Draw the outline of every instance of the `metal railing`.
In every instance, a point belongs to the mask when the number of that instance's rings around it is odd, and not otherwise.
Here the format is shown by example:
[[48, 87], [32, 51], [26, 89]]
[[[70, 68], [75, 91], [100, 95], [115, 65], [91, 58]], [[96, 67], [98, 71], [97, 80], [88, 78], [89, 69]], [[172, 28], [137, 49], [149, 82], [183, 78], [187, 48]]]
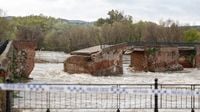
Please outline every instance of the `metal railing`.
[[10, 42], [7, 40], [5, 41], [1, 41], [0, 44], [0, 55], [3, 53], [7, 46], [7, 44]]
[[[134, 93], [130, 94], [123, 91], [114, 93], [98, 92], [93, 91], [92, 93], [71, 91], [73, 92], [64, 92], [32, 91], [6, 91], [12, 94], [10, 99], [12, 99], [7, 103], [11, 102], [7, 108], [12, 110], [6, 112], [13, 112], [17, 110], [38, 110], [38, 112], [49, 112], [55, 110], [56, 112], [60, 110], [61, 112], [66, 111], [72, 111], [76, 110], [76, 112], [81, 112], [85, 111], [89, 112], [93, 112], [101, 110], [111, 112], [115, 112], [126, 111], [126, 112], [135, 110], [136, 109], [141, 109], [139, 110], [148, 109], [157, 112], [161, 109], [168, 110], [168, 109], [176, 111], [181, 109], [184, 110], [188, 109], [192, 112], [200, 108], [200, 95], [186, 94], [157, 94], [159, 93], [151, 94], [142, 94]], [[58, 86], [72, 86], [96, 87], [100, 88], [107, 87], [118, 89], [123, 88], [135, 90], [166, 90], [192, 91], [200, 91], [200, 84], [158, 84], [157, 80], [155, 80], [155, 84], [56, 84]], [[56, 85], [54, 84], [44, 84], [49, 86]]]
[[[62, 110], [60, 109], [65, 110], [63, 109], [70, 110], [80, 109], [83, 110], [95, 110], [99, 109], [106, 110], [129, 109], [144, 109], [142, 108], [149, 109], [153, 109], [154, 107], [154, 103], [153, 96], [151, 95], [141, 95], [135, 94], [115, 93], [117, 94], [109, 93], [94, 93], [96, 92], [90, 93], [84, 93], [77, 92], [79, 93], [71, 92], [73, 93], [55, 92], [48, 92], [18, 91], [14, 91], [13, 94], [13, 99], [12, 108], [15, 109], [22, 109], [26, 110], [27, 109], [31, 110], [36, 109], [46, 109], [53, 110], [51, 109]], [[93, 86], [91, 87], [97, 86], [101, 88], [102, 87], [109, 87], [107, 86], [118, 88], [122, 87], [140, 89], [152, 89], [154, 85], [126, 85], [106, 84], [92, 84], [90, 85], [81, 85], [84, 86]], [[59, 85], [63, 87], [63, 84]], [[77, 86], [75, 85], [69, 85], [72, 86]]]
[[197, 45], [200, 45], [200, 43], [198, 42], [187, 43], [185, 42], [145, 42], [140, 41], [136, 42], [128, 42], [127, 45], [130, 46], [153, 46], [151, 47], [156, 46], [185, 46], [189, 47], [193, 46], [193, 47]]

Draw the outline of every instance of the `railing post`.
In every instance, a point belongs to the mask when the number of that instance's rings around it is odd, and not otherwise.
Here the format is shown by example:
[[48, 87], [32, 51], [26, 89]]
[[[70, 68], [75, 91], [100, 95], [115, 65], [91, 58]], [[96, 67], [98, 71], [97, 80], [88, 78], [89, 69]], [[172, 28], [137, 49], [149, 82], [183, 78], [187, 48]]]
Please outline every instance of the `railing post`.
[[[117, 92], [117, 109], [118, 107], [117, 112], [120, 112], [120, 94], [121, 93]], [[119, 89], [119, 85], [117, 85], [117, 89]]]
[[[158, 112], [158, 95], [159, 94], [155, 93], [154, 98], [155, 107], [154, 108], [154, 112]], [[155, 84], [154, 85], [156, 91], [158, 88], [158, 79], [156, 77], [155, 82]]]
[[[6, 112], [11, 112], [11, 102], [10, 99], [11, 101], [10, 95], [10, 91], [8, 90], [6, 90]], [[7, 78], [6, 83], [11, 83], [10, 79], [8, 79]]]
[[191, 112], [195, 112], [193, 107], [191, 111]]
[[[191, 108], [192, 106], [191, 112], [195, 112], [194, 107], [195, 109], [195, 96], [192, 95], [191, 99], [192, 97], [191, 102], [192, 100], [191, 104]], [[191, 85], [191, 91], [195, 91], [195, 85]]]
[[49, 107], [46, 112], [50, 112], [50, 111]]
[[48, 102], [48, 107], [46, 112], [50, 112], [50, 93], [49, 91], [47, 97], [48, 95], [48, 100], [47, 98]]

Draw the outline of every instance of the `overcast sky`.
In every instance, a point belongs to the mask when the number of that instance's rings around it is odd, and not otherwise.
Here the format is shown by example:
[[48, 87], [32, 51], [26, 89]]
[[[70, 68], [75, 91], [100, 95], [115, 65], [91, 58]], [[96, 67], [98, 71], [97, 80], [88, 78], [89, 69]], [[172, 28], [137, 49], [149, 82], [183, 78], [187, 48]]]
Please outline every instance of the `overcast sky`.
[[151, 21], [157, 22], [162, 19], [162, 20], [171, 19], [180, 21], [181, 24], [200, 25], [200, 0], [0, 0], [0, 8], [4, 10], [7, 16], [23, 16], [30, 15], [35, 14], [33, 15], [43, 14], [47, 16], [52, 16], [58, 18], [62, 18], [66, 19], [77, 20], [94, 21], [101, 17], [106, 17], [109, 10], [113, 9], [122, 10], [125, 14], [133, 16], [133, 19], [136, 21], [142, 20]]

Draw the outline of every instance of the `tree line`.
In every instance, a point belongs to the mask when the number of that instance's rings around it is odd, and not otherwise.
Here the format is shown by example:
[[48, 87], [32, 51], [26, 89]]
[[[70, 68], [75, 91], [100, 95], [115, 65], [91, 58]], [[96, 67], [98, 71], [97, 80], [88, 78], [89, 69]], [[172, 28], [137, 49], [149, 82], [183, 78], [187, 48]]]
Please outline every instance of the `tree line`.
[[92, 46], [104, 44], [115, 44], [125, 42], [136, 42], [140, 41], [147, 42], [200, 42], [200, 32], [198, 27], [180, 26], [178, 22], [172, 20], [162, 21], [158, 24], [151, 22], [141, 21], [134, 23], [133, 21], [133, 17], [129, 15], [125, 15], [123, 12], [116, 10], [112, 10], [108, 12], [108, 18], [100, 18], [95, 22], [88, 24], [73, 24], [66, 20], [60, 19], [55, 18], [42, 15], [32, 15], [24, 17], [13, 17], [5, 16], [2, 10], [0, 10], [0, 40], [10, 40], [14, 39], [23, 40], [34, 40], [37, 42], [38, 48], [43, 50], [62, 51], [68, 52]]

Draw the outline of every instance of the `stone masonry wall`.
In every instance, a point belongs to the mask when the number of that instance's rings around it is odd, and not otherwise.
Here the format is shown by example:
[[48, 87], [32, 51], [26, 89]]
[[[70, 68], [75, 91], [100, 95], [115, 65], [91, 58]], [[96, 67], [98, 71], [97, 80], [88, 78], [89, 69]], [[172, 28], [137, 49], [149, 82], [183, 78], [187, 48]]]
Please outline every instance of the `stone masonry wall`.
[[92, 56], [92, 59], [94, 62], [91, 67], [92, 67], [92, 71], [91, 74], [100, 75], [108, 76], [109, 75], [122, 75], [123, 73], [122, 56], [122, 50], [120, 49], [115, 49], [108, 51], [99, 53], [95, 55]]
[[134, 70], [137, 71], [146, 71], [157, 72], [174, 71], [183, 70], [182, 64], [181, 66], [178, 62], [179, 54], [179, 52], [177, 47], [171, 47], [161, 46], [159, 47], [147, 47], [144, 49], [144, 53], [143, 51], [134, 51], [131, 55], [131, 64]]
[[147, 61], [146, 56], [144, 51], [133, 51], [131, 54], [131, 68], [132, 66], [134, 70], [137, 71], [146, 71], [147, 67]]
[[178, 48], [176, 47], [158, 47], [154, 48], [147, 48], [146, 51], [148, 55], [147, 54], [148, 60], [147, 58], [148, 62], [148, 70], [154, 72], [159, 72], [170, 71], [174, 71], [183, 70], [183, 67], [178, 63], [178, 59], [179, 55]]
[[117, 75], [121, 75], [123, 74], [122, 57], [122, 47], [117, 46], [119, 47], [115, 47], [109, 48], [107, 49], [91, 55], [92, 56], [77, 55], [73, 55], [67, 59], [64, 63], [64, 71], [70, 73], [88, 73], [96, 76], [100, 76]]
[[196, 53], [195, 60], [195, 64], [197, 68], [200, 68], [200, 46], [196, 46]]
[[191, 68], [195, 67], [195, 54], [196, 56], [195, 50], [179, 50], [179, 56], [180, 54], [179, 58], [178, 62], [179, 60], [179, 64], [180, 64], [185, 68]]
[[36, 43], [33, 41], [25, 41], [19, 40], [21, 41], [13, 41], [13, 51], [11, 51], [11, 56], [9, 57], [13, 58], [10, 60], [14, 62], [10, 62], [14, 65], [13, 71], [17, 73], [18, 74], [22, 74], [22, 77], [28, 78], [34, 67], [34, 59], [35, 55]]
[[92, 58], [88, 56], [72, 55], [71, 57], [67, 58], [67, 59], [64, 63], [64, 71], [65, 71], [72, 74], [75, 73], [87, 73], [89, 74], [91, 72], [89, 67], [90, 67], [92, 63], [91, 59]]

